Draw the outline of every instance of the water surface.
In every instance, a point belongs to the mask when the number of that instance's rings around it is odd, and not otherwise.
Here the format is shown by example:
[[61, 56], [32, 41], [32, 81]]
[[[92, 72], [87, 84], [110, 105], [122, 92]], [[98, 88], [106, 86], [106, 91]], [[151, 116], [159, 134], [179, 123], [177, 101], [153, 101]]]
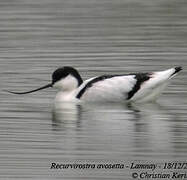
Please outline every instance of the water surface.
[[[59, 0], [15, 1], [0, 1], [0, 76], [1, 88], [0, 99], [1, 103], [0, 108], [0, 179], [7, 179], [99, 179], [129, 179], [134, 171], [128, 168], [108, 170], [70, 170], [50, 170], [51, 163], [55, 162], [62, 163], [122, 163], [129, 164], [133, 162], [145, 162], [160, 163], [186, 160], [187, 152], [187, 85], [186, 81], [187, 55], [187, 2], [183, 0], [142, 1], [134, 0], [118, 0], [114, 1], [98, 0], [75, 0], [63, 1]], [[99, 75], [106, 74], [128, 73], [132, 72], [161, 70], [180, 65], [183, 66], [184, 71], [177, 75], [156, 104], [135, 105], [115, 104], [87, 104], [77, 105], [69, 103], [62, 104], [59, 108], [53, 108], [53, 101], [56, 91], [49, 89], [36, 93], [20, 96], [8, 94], [1, 90], [5, 89], [19, 91], [24, 91], [39, 87], [49, 82], [51, 78], [51, 74], [57, 67], [67, 65], [77, 67], [84, 79]]]

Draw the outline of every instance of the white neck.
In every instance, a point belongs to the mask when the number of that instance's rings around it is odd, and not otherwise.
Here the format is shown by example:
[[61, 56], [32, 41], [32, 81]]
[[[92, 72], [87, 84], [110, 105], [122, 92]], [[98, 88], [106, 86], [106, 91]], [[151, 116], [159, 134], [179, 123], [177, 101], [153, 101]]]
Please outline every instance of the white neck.
[[71, 91], [77, 88], [78, 87], [78, 83], [77, 79], [73, 76], [72, 75], [68, 75], [68, 76], [56, 82], [53, 86], [54, 87], [62, 91]]

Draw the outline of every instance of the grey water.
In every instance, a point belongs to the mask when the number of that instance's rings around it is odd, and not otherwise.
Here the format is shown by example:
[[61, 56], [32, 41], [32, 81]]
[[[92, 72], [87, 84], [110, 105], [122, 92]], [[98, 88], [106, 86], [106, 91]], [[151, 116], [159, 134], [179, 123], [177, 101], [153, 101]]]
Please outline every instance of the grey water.
[[[0, 0], [0, 6], [0, 146], [0, 179], [85, 179], [89, 180], [114, 179], [131, 179], [133, 172], [142, 173], [127, 167], [119, 169], [51, 169], [51, 163], [67, 164], [75, 163], [111, 164], [120, 163], [129, 166], [133, 163], [154, 163], [161, 166], [152, 172], [171, 172], [163, 169], [163, 163], [186, 161], [187, 153], [187, 69], [187, 1], [183, 0], [114, 0], [67, 0], [40, 0], [34, 1], [24, 0]], [[54, 108], [53, 102], [56, 92], [53, 88], [22, 96], [9, 94], [3, 90], [25, 91], [37, 88], [50, 82], [52, 71], [61, 66], [72, 66], [78, 69], [84, 79], [104, 74], [110, 74], [157, 71], [173, 67], [179, 65], [183, 67], [183, 71], [177, 75], [156, 103], [131, 105], [119, 104], [87, 104], [77, 105], [69, 103], [64, 103], [58, 108]]]

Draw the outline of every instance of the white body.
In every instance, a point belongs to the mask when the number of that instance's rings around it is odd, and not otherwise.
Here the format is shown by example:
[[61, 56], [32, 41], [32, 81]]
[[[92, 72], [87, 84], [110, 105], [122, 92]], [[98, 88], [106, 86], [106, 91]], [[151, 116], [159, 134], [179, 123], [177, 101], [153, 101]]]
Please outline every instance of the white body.
[[167, 85], [169, 81], [175, 74], [175, 67], [167, 70], [158, 72], [151, 73], [150, 79], [142, 83], [140, 88], [128, 101], [127, 98], [128, 93], [132, 90], [137, 82], [137, 80], [134, 75], [115, 76], [111, 78], [106, 79], [93, 83], [92, 86], [87, 88], [83, 94], [80, 99], [76, 98], [77, 94], [86, 86], [86, 84], [93, 80], [94, 78], [89, 79], [85, 81], [77, 88], [77, 83], [76, 78], [70, 75], [63, 79], [58, 82], [53, 86], [61, 90], [56, 94], [55, 102], [71, 101], [76, 102], [86, 101], [117, 102], [141, 102], [154, 101], [162, 92]]

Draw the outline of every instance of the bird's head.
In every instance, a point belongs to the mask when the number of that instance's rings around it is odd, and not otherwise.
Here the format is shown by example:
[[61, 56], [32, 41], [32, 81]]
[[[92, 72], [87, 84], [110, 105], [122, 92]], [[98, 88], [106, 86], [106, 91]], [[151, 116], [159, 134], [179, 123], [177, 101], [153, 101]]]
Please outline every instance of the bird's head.
[[34, 92], [51, 87], [53, 87], [63, 91], [70, 91], [76, 88], [81, 85], [83, 81], [80, 75], [77, 70], [72, 67], [68, 66], [64, 66], [66, 67], [62, 67], [55, 70], [52, 75], [52, 79], [51, 83], [48, 84], [44, 86], [30, 91], [24, 92], [20, 92], [6, 91], [15, 94], [26, 94]]

